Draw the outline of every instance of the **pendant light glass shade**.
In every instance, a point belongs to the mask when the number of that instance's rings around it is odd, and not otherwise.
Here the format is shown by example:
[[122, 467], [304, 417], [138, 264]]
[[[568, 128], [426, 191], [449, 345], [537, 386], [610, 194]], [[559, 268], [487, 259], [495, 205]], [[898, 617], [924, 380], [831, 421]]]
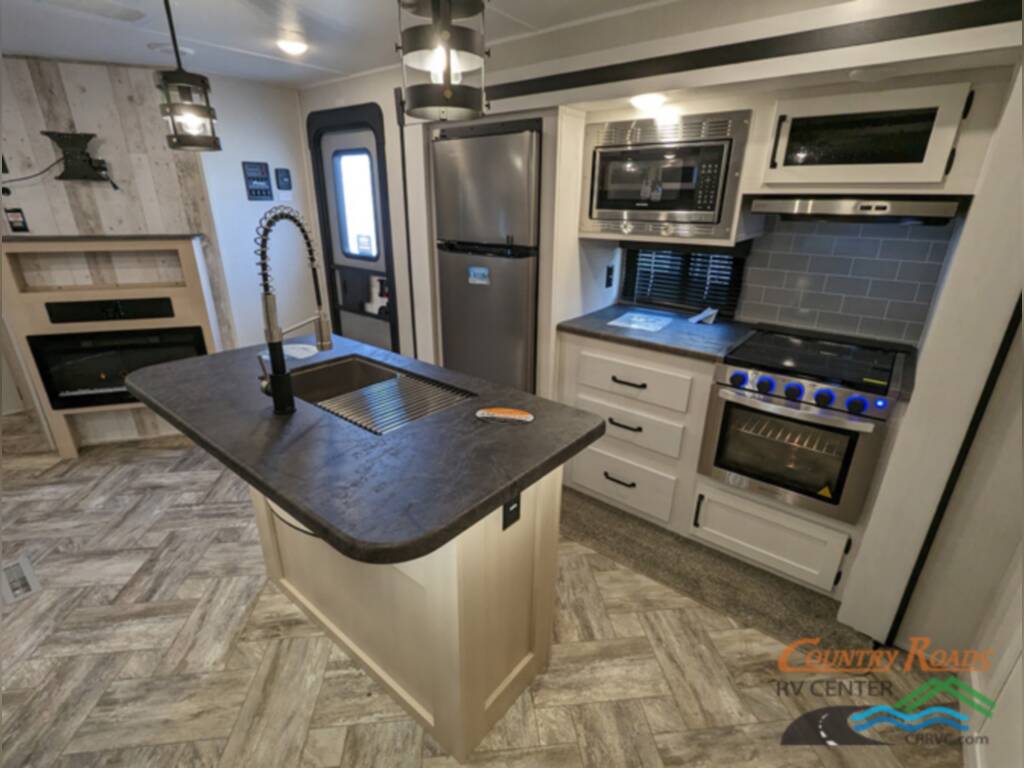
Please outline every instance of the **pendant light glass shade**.
[[215, 130], [216, 113], [209, 101], [210, 83], [205, 76], [188, 72], [181, 66], [181, 59], [169, 0], [164, 0], [171, 38], [177, 65], [175, 70], [158, 72], [157, 84], [162, 94], [161, 114], [168, 126], [167, 143], [172, 150], [215, 151], [222, 149]]
[[[398, 0], [400, 43], [397, 47], [402, 57], [405, 112], [411, 116], [428, 120], [464, 120], [482, 116], [484, 109], [484, 79], [485, 59], [489, 54], [485, 45], [483, 0]], [[464, 22], [455, 24], [453, 18]]]

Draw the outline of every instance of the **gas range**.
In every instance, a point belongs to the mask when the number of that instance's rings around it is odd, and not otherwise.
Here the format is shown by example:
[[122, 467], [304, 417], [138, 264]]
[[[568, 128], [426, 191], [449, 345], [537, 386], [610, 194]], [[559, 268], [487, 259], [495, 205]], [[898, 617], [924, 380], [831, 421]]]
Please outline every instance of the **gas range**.
[[899, 394], [905, 357], [897, 351], [854, 342], [799, 335], [789, 332], [760, 330], [725, 357], [724, 364], [718, 367], [716, 379], [719, 384], [820, 408], [880, 420], [888, 419], [893, 399]]

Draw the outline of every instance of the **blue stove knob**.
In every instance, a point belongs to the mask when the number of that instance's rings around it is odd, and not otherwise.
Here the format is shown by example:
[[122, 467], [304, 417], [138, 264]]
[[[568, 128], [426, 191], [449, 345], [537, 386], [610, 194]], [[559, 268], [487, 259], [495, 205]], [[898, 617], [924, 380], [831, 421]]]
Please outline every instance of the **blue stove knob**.
[[814, 402], [820, 407], [827, 407], [831, 406], [835, 399], [834, 393], [828, 389], [818, 389], [814, 394]]
[[757, 378], [756, 385], [755, 385], [758, 392], [765, 394], [771, 393], [775, 387], [775, 381], [771, 376], [763, 375]]
[[863, 397], [859, 395], [852, 395], [846, 399], [845, 404], [846, 410], [851, 413], [858, 415], [864, 412], [868, 407], [868, 401]]
[[748, 379], [748, 375], [744, 372], [740, 371], [734, 371], [729, 378], [729, 382], [733, 387], [740, 388], [744, 387], [747, 383]]
[[789, 382], [784, 388], [784, 394], [787, 399], [794, 401], [802, 400], [804, 393], [804, 386], [797, 382]]

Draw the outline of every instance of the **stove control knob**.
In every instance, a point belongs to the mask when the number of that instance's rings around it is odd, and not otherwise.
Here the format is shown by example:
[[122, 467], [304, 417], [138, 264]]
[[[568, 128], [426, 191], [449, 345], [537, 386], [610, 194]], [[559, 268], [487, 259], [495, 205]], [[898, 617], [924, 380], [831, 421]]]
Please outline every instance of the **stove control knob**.
[[834, 393], [828, 389], [818, 389], [814, 395], [814, 402], [820, 407], [827, 407], [831, 406], [835, 398]]
[[773, 378], [769, 376], [763, 375], [756, 380], [756, 387], [757, 391], [763, 394], [769, 394], [775, 389], [775, 382]]
[[862, 414], [868, 407], [868, 402], [864, 397], [857, 395], [853, 395], [846, 399], [845, 404], [847, 411], [853, 414]]
[[784, 389], [784, 394], [786, 398], [792, 401], [797, 401], [802, 400], [804, 393], [804, 386], [797, 382], [789, 382]]
[[729, 382], [733, 387], [740, 388], [744, 387], [747, 383], [748, 379], [748, 375], [746, 373], [739, 371], [734, 371], [729, 377]]

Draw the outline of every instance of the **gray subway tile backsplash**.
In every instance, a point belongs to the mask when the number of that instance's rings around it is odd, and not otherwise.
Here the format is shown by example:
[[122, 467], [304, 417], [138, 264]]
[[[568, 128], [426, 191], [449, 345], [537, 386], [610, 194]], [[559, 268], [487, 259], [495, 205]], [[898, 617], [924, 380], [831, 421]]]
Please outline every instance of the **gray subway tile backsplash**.
[[745, 268], [744, 283], [736, 318], [890, 340], [919, 343], [947, 254], [954, 224], [933, 227], [886, 223], [872, 224], [802, 220], [781, 221], [775, 216], [768, 221], [766, 234], [755, 240]]

